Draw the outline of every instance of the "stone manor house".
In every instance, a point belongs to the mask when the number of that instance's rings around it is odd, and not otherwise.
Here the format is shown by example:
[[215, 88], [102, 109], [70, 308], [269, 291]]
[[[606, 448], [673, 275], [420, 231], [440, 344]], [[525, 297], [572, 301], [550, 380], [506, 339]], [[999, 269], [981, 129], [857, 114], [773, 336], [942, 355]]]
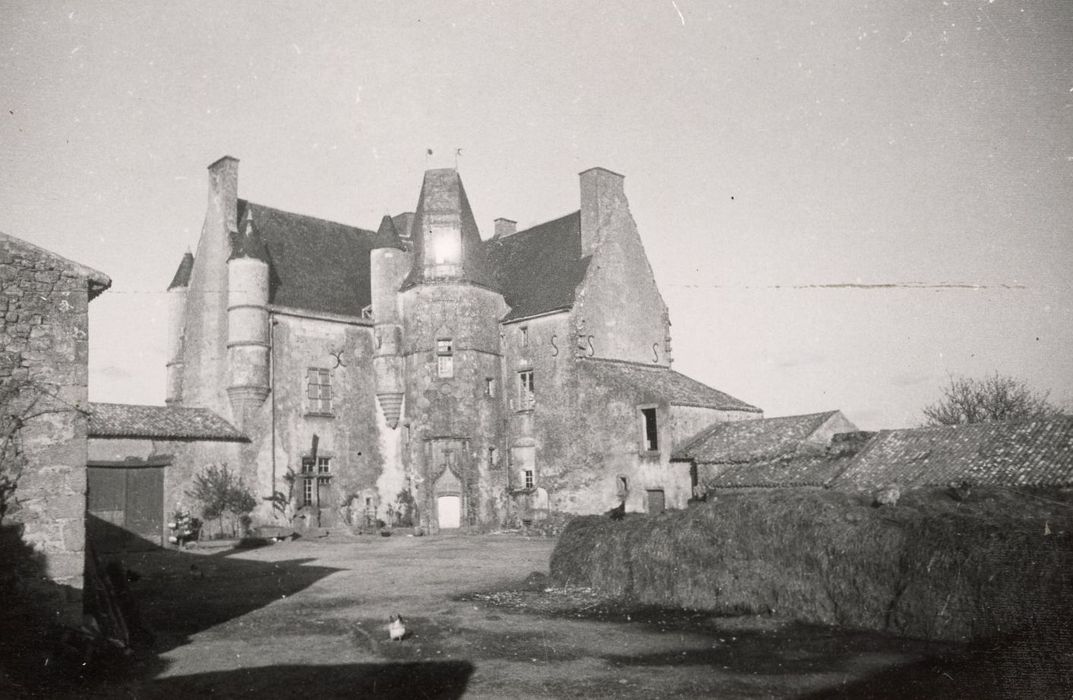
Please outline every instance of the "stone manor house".
[[[263, 206], [238, 197], [238, 160], [227, 156], [210, 165], [208, 209], [196, 254], [185, 254], [169, 288], [169, 353], [166, 402], [169, 406], [208, 409], [231, 421], [250, 441], [192, 444], [183, 460], [194, 469], [226, 460], [262, 498], [257, 520], [271, 520], [275, 509], [321, 527], [363, 522], [413, 523], [429, 530], [539, 519], [550, 511], [593, 514], [625, 502], [626, 510], [652, 512], [685, 506], [695, 480], [688, 464], [671, 461], [673, 447], [717, 422], [761, 417], [761, 410], [673, 371], [669, 314], [656, 284], [625, 196], [623, 176], [598, 167], [580, 173], [580, 209], [520, 232], [511, 219], [496, 219], [492, 237], [482, 239], [456, 169], [427, 170], [414, 212], [384, 217], [375, 232]], [[164, 507], [174, 507], [184, 494], [172, 488]]]

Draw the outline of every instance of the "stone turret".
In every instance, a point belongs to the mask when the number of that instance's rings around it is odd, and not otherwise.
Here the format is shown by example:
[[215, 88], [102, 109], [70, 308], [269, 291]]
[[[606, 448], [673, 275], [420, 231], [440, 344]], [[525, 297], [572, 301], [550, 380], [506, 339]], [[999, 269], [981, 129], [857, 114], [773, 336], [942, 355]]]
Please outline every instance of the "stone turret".
[[228, 283], [228, 334], [227, 339], [228, 361], [228, 379], [227, 392], [233, 415], [240, 428], [245, 424], [250, 412], [260, 407], [269, 394], [269, 319], [268, 315], [269, 269], [265, 248], [256, 231], [252, 205], [247, 205], [241, 231], [231, 236], [231, 255], [227, 263]]
[[480, 235], [458, 173], [453, 170], [427, 170], [412, 227], [413, 265], [399, 295], [402, 332], [402, 354], [406, 371], [405, 414], [411, 430], [408, 456], [423, 524], [429, 528], [456, 527], [490, 519], [501, 491], [489, 472], [486, 460], [477, 458], [500, 444], [502, 431], [495, 399], [486, 392], [487, 383], [501, 376], [499, 322], [507, 308], [491, 274]]
[[377, 398], [388, 426], [393, 430], [397, 427], [401, 413], [404, 396], [403, 363], [401, 355], [402, 332], [399, 318], [397, 292], [412, 267], [413, 256], [403, 250], [403, 245], [391, 217], [384, 216], [374, 242], [374, 247], [370, 252], [371, 303], [374, 322], [375, 348], [373, 362]]
[[183, 337], [187, 291], [194, 260], [193, 253], [186, 251], [167, 290], [167, 316], [168, 322], [166, 380], [166, 404], [171, 405], [179, 405], [182, 401], [182, 376], [184, 367], [183, 350]]

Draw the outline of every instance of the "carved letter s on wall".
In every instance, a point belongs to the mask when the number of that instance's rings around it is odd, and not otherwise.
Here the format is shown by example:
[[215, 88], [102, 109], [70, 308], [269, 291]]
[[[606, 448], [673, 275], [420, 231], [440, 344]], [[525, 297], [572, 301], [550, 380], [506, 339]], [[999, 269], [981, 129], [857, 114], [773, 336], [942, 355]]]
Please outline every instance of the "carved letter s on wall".
[[587, 335], [587, 341], [589, 350], [588, 355], [590, 357], [594, 356], [595, 352], [594, 345], [594, 335]]
[[552, 357], [556, 357], [559, 353], [559, 349], [555, 341], [556, 341], [557, 335], [553, 334], [550, 339], [550, 343], [553, 349]]

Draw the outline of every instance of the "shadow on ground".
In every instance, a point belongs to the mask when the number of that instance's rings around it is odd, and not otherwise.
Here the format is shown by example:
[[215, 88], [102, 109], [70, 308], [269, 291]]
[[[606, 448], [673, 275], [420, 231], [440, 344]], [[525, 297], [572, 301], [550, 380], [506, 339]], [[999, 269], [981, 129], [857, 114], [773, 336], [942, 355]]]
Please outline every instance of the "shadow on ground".
[[470, 663], [462, 661], [404, 663], [371, 663], [309, 666], [283, 665], [214, 672], [159, 679], [145, 683], [138, 688], [137, 698], [212, 697], [216, 698], [249, 697], [295, 698], [370, 697], [386, 699], [405, 698], [452, 699], [462, 697], [474, 668]]

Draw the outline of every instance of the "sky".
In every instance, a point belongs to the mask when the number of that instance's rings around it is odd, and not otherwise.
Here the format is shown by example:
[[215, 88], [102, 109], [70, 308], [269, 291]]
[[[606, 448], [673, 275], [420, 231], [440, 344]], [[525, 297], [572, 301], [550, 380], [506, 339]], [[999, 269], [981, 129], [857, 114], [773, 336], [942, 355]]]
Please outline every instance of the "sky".
[[239, 195], [258, 203], [375, 230], [383, 214], [414, 210], [425, 168], [458, 166], [484, 238], [496, 217], [516, 219], [521, 229], [578, 209], [578, 172], [599, 165], [624, 174], [627, 196], [671, 317], [675, 368], [777, 416], [839, 408], [863, 430], [915, 426], [950, 375], [1011, 374], [1073, 408], [1073, 3], [990, 0], [667, 2], [279, 2], [65, 3], [0, 1], [0, 230], [102, 271], [114, 284], [90, 306], [90, 400], [158, 404], [164, 399], [165, 290], [184, 251], [195, 249], [205, 210], [208, 165], [224, 154], [240, 158]]

